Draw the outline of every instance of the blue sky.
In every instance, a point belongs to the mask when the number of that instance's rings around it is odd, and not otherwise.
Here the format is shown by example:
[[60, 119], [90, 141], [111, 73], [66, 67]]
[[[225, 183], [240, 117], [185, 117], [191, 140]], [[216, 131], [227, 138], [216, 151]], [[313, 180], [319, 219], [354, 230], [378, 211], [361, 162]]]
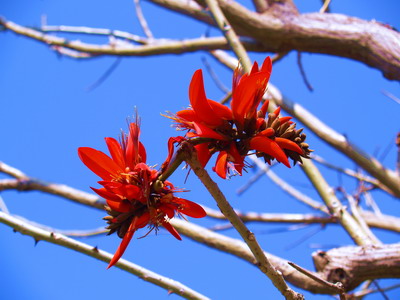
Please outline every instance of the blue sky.
[[[109, 57], [80, 61], [59, 56], [43, 44], [6, 32], [0, 32], [0, 63], [2, 70], [0, 77], [0, 121], [1, 135], [0, 160], [36, 178], [65, 184], [88, 192], [98, 179], [78, 159], [77, 148], [84, 145], [105, 151], [104, 136], [117, 137], [121, 128], [126, 130], [126, 118], [132, 116], [136, 107], [142, 119], [142, 140], [148, 152], [148, 162], [153, 165], [162, 163], [167, 155], [166, 142], [169, 136], [177, 135], [167, 119], [159, 114], [168, 111], [174, 112], [188, 106], [187, 91], [191, 76], [196, 69], [203, 68], [202, 57], [206, 58], [225, 85], [230, 87], [232, 73], [202, 52], [189, 54], [123, 58], [114, 72], [96, 89], [88, 92], [88, 87], [98, 80], [117, 58]], [[303, 54], [303, 64], [315, 92], [309, 92], [303, 83], [296, 61], [296, 54], [292, 53], [274, 66], [271, 80], [287, 97], [301, 104], [368, 153], [380, 156], [389, 149], [383, 161], [384, 165], [393, 169], [396, 161], [395, 137], [400, 128], [398, 118], [400, 105], [382, 94], [382, 89], [400, 97], [399, 83], [385, 80], [379, 71], [346, 59], [314, 54]], [[176, 295], [167, 295], [166, 291], [115, 268], [106, 271], [106, 264], [67, 249], [41, 241], [36, 247], [32, 238], [14, 232], [8, 227], [0, 224], [0, 263], [0, 299], [99, 299], [128, 297], [134, 299], [179, 299]], [[264, 275], [245, 262], [185, 239], [181, 243], [162, 230], [157, 237], [151, 233], [147, 238], [132, 241], [124, 257], [151, 270], [173, 278], [214, 299], [260, 299], [279, 299], [278, 293]], [[80, 1], [16, 0], [0, 2], [0, 15], [19, 24], [30, 26], [39, 25], [41, 16], [46, 14], [49, 25], [73, 25], [117, 29], [143, 35], [136, 18], [132, 1]], [[90, 229], [104, 226], [103, 213], [56, 197], [37, 192], [6, 192], [0, 193], [11, 213], [60, 229]], [[287, 227], [283, 225], [250, 224], [265, 250], [293, 261], [307, 268], [313, 268], [311, 258], [313, 246], [328, 247], [348, 245], [351, 241], [342, 229], [336, 226], [329, 226], [301, 244], [300, 239], [317, 230], [318, 226], [276, 234], [269, 231]], [[224, 182], [212, 174], [234, 207], [247, 211], [304, 213], [311, 211], [288, 196], [266, 178], [262, 178], [240, 197], [235, 190], [245, 184], [253, 173], [251, 169], [248, 174]], [[194, 38], [203, 35], [209, 29], [205, 25], [143, 2], [144, 13], [156, 38]], [[400, 8], [397, 0], [377, 2], [335, 0], [332, 5], [332, 11], [384, 22], [400, 29], [398, 14]], [[184, 184], [186, 172], [182, 170], [171, 177], [175, 185], [189, 189], [187, 199], [215, 208], [214, 202], [192, 174]], [[312, 197], [319, 199], [299, 168], [288, 169], [280, 165], [273, 169], [283, 178]], [[354, 168], [353, 163], [309, 133], [309, 143], [317, 154], [340, 166]], [[372, 194], [384, 213], [400, 215], [399, 201], [376, 191]], [[121, 241], [115, 236], [100, 236], [83, 241], [113, 253]], [[331, 186], [344, 185], [350, 193], [356, 186], [356, 181], [320, 167]], [[217, 100], [223, 96], [205, 70], [205, 84], [208, 97]], [[318, 11], [321, 1], [297, 1], [302, 12]], [[398, 242], [398, 235], [376, 230], [377, 235], [386, 243]], [[89, 42], [107, 42], [106, 38], [90, 38], [65, 35], [73, 39], [82, 38]], [[207, 226], [216, 225], [214, 220], [191, 220]], [[306, 293], [308, 299], [331, 299], [327, 296], [314, 296]], [[266, 55], [258, 53], [251, 58], [262, 61]], [[387, 294], [393, 299], [400, 295], [398, 290]], [[223, 233], [235, 237], [239, 236], [230, 230]], [[381, 281], [382, 287], [394, 281]], [[382, 296], [372, 296], [367, 299], [382, 299]], [[214, 28], [211, 34], [219, 35]]]

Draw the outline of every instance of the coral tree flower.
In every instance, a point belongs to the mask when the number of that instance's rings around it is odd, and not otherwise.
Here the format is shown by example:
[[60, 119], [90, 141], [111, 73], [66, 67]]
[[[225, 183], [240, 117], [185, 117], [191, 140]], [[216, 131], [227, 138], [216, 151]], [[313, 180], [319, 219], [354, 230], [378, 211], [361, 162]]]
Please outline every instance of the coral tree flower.
[[100, 151], [87, 147], [78, 148], [79, 157], [86, 166], [102, 179], [99, 183], [103, 188], [92, 188], [97, 194], [105, 199], [107, 204], [106, 209], [109, 215], [104, 218], [108, 224], [109, 234], [116, 232], [122, 241], [109, 264], [108, 269], [112, 266], [121, 258], [136, 230], [147, 226], [152, 230], [162, 226], [166, 229], [176, 238], [181, 240], [180, 235], [168, 221], [176, 215], [184, 214], [191, 217], [198, 218], [206, 216], [204, 209], [197, 204], [188, 200], [173, 195], [177, 191], [171, 183], [167, 181], [162, 182], [158, 180], [159, 172], [146, 165], [146, 150], [139, 140], [140, 130], [137, 123], [130, 123], [129, 135], [122, 134], [120, 142], [111, 137], [105, 138], [111, 157]]
[[273, 113], [267, 114], [268, 106], [268, 101], [265, 101], [259, 110], [257, 110], [266, 91], [272, 68], [272, 62], [268, 56], [261, 67], [255, 62], [250, 73], [243, 74], [242, 70], [238, 67], [234, 72], [233, 79], [231, 109], [206, 97], [204, 86], [202, 71], [198, 69], [193, 75], [189, 89], [189, 96], [191, 108], [179, 111], [176, 115], [169, 117], [175, 120], [178, 129], [188, 129], [186, 136], [190, 139], [204, 140], [196, 145], [199, 161], [205, 166], [213, 154], [219, 152], [214, 169], [219, 176], [225, 179], [230, 170], [241, 175], [244, 167], [244, 160], [250, 150], [254, 150], [258, 157], [263, 157], [268, 164], [273, 158], [290, 168], [288, 157], [295, 162], [302, 162], [301, 157], [308, 158], [311, 151], [304, 141], [306, 137], [301, 130], [295, 130], [296, 124], [290, 121], [291, 117], [279, 117], [280, 110], [279, 106]]

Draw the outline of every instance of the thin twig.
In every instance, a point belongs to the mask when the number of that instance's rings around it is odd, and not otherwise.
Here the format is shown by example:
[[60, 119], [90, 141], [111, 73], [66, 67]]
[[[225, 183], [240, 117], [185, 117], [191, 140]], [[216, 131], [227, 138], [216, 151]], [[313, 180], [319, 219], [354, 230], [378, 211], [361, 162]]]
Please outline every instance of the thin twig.
[[[374, 293], [376, 293], [381, 292], [377, 289], [368, 289], [368, 288], [354, 293], [349, 296], [353, 297], [350, 299], [359, 300], [368, 295]], [[400, 284], [394, 284], [394, 285], [380, 289], [386, 292], [391, 290], [400, 288]]]
[[313, 154], [311, 156], [313, 160], [327, 167], [335, 170], [347, 175], [351, 177], [353, 177], [361, 181], [367, 182], [372, 184], [375, 186], [379, 186], [379, 182], [375, 179], [369, 176], [363, 175], [350, 169], [337, 166], [327, 161], [320, 156]]
[[213, 17], [219, 28], [224, 35], [228, 41], [230, 46], [235, 54], [239, 58], [245, 72], [249, 72], [251, 68], [251, 61], [247, 53], [245, 48], [242, 44], [235, 32], [228, 21], [225, 17], [216, 0], [205, 0], [206, 3], [211, 12]]
[[148, 39], [137, 35], [122, 31], [118, 30], [114, 30], [103, 28], [95, 28], [79, 26], [63, 26], [65, 25], [57, 26], [44, 25], [39, 28], [31, 27], [33, 29], [44, 32], [56, 32], [71, 33], [89, 35], [96, 35], [113, 37], [131, 41], [135, 42], [139, 44], [148, 44]]
[[386, 96], [388, 97], [397, 103], [400, 104], [400, 99], [391, 93], [385, 90], [380, 91]]
[[297, 62], [301, 75], [306, 86], [308, 90], [312, 92], [314, 90], [308, 79], [302, 63], [302, 54], [299, 50], [297, 53]]
[[150, 40], [154, 39], [154, 37], [151, 31], [145, 18], [140, 4], [140, 0], [134, 0], [136, 14], [143, 30], [148, 39]]
[[188, 144], [183, 144], [182, 149], [187, 156], [186, 161], [189, 164], [193, 171], [216, 201], [222, 213], [227, 217], [246, 243], [257, 260], [259, 269], [268, 276], [278, 290], [284, 295], [286, 299], [303, 299], [302, 295], [294, 291], [288, 287], [281, 273], [277, 271], [265, 255], [264, 252], [258, 243], [255, 236], [245, 225], [230, 205], [216, 183], [211, 178], [198, 161], [196, 153], [194, 152], [194, 148], [189, 146]]
[[2, 197], [0, 193], [0, 211], [2, 211], [7, 214], [9, 214], [10, 213], [7, 206]]
[[230, 90], [223, 84], [214, 71], [209, 63], [205, 57], [202, 57], [202, 61], [205, 66], [207, 70], [214, 82], [220, 90], [226, 94], [230, 92]]
[[[22, 234], [32, 236], [37, 241], [43, 240], [78, 252], [108, 263], [112, 259], [113, 255], [97, 248], [67, 237], [61, 234], [45, 230], [34, 226], [3, 212], [0, 212], [0, 222], [9, 226]], [[183, 298], [195, 300], [203, 300], [210, 299], [205, 296], [176, 281], [153, 272], [130, 262], [124, 259], [120, 259], [115, 266], [134, 275], [135, 275], [144, 280], [154, 284], [183, 297]]]
[[263, 170], [268, 177], [279, 187], [290, 195], [304, 204], [313, 208], [314, 209], [319, 210], [329, 215], [329, 212], [326, 207], [326, 206], [312, 199], [290, 185], [273, 172], [268, 166], [259, 159], [253, 155], [249, 156], [249, 157], [256, 165], [259, 169]]
[[13, 167], [8, 165], [5, 163], [1, 161], [0, 162], [0, 172], [3, 173], [7, 174], [15, 178], [20, 179], [26, 179], [29, 177], [21, 171]]
[[344, 193], [350, 205], [350, 207], [353, 217], [363, 229], [364, 232], [368, 235], [370, 239], [373, 243], [379, 245], [383, 243], [372, 233], [365, 220], [362, 216], [359, 207], [358, 207], [354, 198], [343, 190]]
[[258, 170], [256, 174], [255, 174], [247, 180], [247, 182], [236, 190], [236, 193], [239, 195], [243, 194], [246, 191], [256, 182], [263, 176], [264, 176], [266, 172], [264, 170], [260, 169], [261, 170]]
[[328, 208], [330, 212], [333, 216], [337, 217], [339, 221], [347, 232], [357, 245], [369, 245], [374, 243], [369, 236], [359, 224], [355, 220], [349, 213], [346, 208], [336, 196], [332, 188], [328, 184], [325, 179], [314, 164], [308, 160], [304, 160], [302, 165], [302, 169], [305, 173]]
[[121, 57], [117, 57], [116, 59], [108, 69], [103, 73], [101, 77], [88, 87], [87, 86], [86, 91], [90, 92], [92, 91], [101, 85], [116, 69], [119, 65], [122, 59]]
[[330, 12], [329, 7], [331, 0], [321, 0], [323, 1], [323, 5], [320, 9], [319, 12], [321, 13]]
[[[192, 52], [202, 50], [229, 49], [229, 44], [225, 37], [216, 37], [181, 40], [162, 39], [158, 40], [153, 40], [151, 44], [136, 45], [121, 39], [111, 39], [111, 43], [107, 44], [91, 44], [78, 41], [74, 41], [44, 33], [34, 29], [22, 26], [12, 22], [0, 18], [0, 24], [7, 29], [16, 33], [42, 42], [51, 47], [58, 46], [64, 48], [72, 49], [79, 52], [90, 53], [97, 57], [104, 55], [125, 56], [145, 56], [161, 54], [179, 54]], [[254, 43], [248, 40], [242, 41], [248, 49], [255, 51], [261, 51], [266, 48], [258, 43]]]
[[343, 285], [339, 282], [335, 284], [329, 282], [317, 276], [313, 273], [312, 273], [296, 264], [292, 262], [288, 262], [288, 264], [303, 274], [309, 277], [319, 283], [325, 285], [330, 288], [335, 289], [336, 289], [340, 297], [340, 300], [346, 300], [345, 292], [344, 289]]

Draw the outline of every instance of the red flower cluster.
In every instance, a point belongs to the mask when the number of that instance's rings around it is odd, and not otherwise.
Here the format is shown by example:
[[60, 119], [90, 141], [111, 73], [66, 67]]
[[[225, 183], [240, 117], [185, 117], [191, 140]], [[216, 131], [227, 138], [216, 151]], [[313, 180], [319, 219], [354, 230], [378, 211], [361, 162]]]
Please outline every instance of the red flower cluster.
[[112, 138], [105, 138], [111, 157], [100, 151], [87, 147], [78, 148], [79, 157], [86, 166], [103, 180], [98, 182], [104, 187], [98, 189], [92, 188], [97, 194], [106, 199], [108, 216], [104, 218], [108, 223], [109, 234], [117, 232], [122, 241], [120, 245], [109, 264], [108, 268], [114, 265], [124, 253], [135, 231], [148, 225], [151, 231], [161, 226], [165, 228], [175, 237], [181, 241], [180, 235], [168, 221], [176, 215], [184, 214], [196, 218], [200, 218], [206, 216], [204, 209], [196, 203], [177, 197], [173, 193], [177, 191], [171, 183], [167, 181], [162, 182], [158, 180], [159, 172], [146, 165], [146, 150], [139, 140], [140, 130], [137, 123], [131, 123], [128, 135], [123, 134], [120, 142]]
[[228, 171], [233, 170], [241, 175], [244, 167], [244, 160], [250, 150], [255, 150], [257, 156], [262, 157], [269, 163], [271, 159], [275, 159], [290, 168], [288, 158], [301, 162], [300, 156], [308, 158], [309, 151], [308, 146], [305, 142], [305, 135], [301, 134], [301, 130], [295, 130], [296, 124], [290, 121], [291, 117], [279, 117], [280, 108], [267, 116], [268, 100], [257, 110], [265, 93], [270, 76], [272, 67], [271, 59], [267, 57], [260, 69], [255, 61], [250, 73], [244, 75], [239, 67], [235, 70], [233, 80], [231, 109], [206, 97], [203, 80], [202, 71], [198, 69], [193, 75], [189, 89], [189, 96], [191, 108], [179, 111], [173, 118], [177, 123], [177, 128], [188, 129], [187, 138], [201, 138], [205, 141], [195, 146], [200, 161], [204, 167], [214, 153], [219, 152], [214, 170], [220, 177], [225, 178]]

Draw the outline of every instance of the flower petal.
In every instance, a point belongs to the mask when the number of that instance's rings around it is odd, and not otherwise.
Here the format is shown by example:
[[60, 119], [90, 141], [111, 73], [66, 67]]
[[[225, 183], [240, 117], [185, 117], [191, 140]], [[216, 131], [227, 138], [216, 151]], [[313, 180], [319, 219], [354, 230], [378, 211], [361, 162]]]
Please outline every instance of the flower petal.
[[107, 268], [108, 269], [117, 263], [118, 261], [122, 256], [125, 251], [135, 232], [137, 228], [136, 227], [137, 217], [134, 217], [128, 229], [123, 238], [121, 243], [116, 251]]
[[112, 158], [117, 165], [122, 169], [125, 169], [126, 167], [125, 160], [125, 156], [123, 152], [123, 150], [120, 144], [116, 139], [109, 137], [105, 138], [105, 139], [107, 146]]
[[130, 167], [131, 171], [139, 161], [139, 141], [140, 129], [137, 123], [132, 122], [129, 127], [129, 131], [128, 140], [126, 148], [126, 164]]
[[281, 117], [279, 118], [280, 124], [281, 125], [291, 120], [293, 118], [289, 116], [285, 116], [287, 117]]
[[290, 165], [288, 159], [286, 155], [279, 145], [274, 141], [268, 138], [261, 136], [256, 136], [250, 140], [250, 147], [255, 150], [266, 153], [267, 154], [275, 158], [289, 168], [290, 168]]
[[191, 81], [189, 89], [189, 97], [191, 105], [197, 116], [201, 121], [211, 126], [218, 126], [222, 124], [222, 119], [218, 118], [209, 104], [207, 100], [204, 88], [204, 84], [203, 79], [202, 70], [198, 69], [194, 74]]
[[225, 151], [220, 151], [220, 152], [217, 158], [215, 168], [214, 166], [214, 170], [221, 178], [226, 179], [227, 167], [227, 161], [228, 153]]
[[244, 156], [240, 155], [240, 154], [234, 142], [232, 142], [229, 149], [228, 153], [229, 155], [228, 157], [229, 161], [233, 162], [233, 164], [237, 172], [241, 175], [242, 175], [242, 171], [244, 166]]
[[211, 138], [219, 140], [228, 140], [228, 138], [216, 132], [212, 129], [201, 123], [199, 123], [193, 122], [196, 132], [199, 137], [210, 138]]
[[196, 145], [193, 147], [196, 149], [199, 161], [204, 169], [204, 167], [205, 167], [211, 157], [211, 154], [208, 147], [209, 143], [204, 143]]
[[290, 150], [296, 152], [301, 155], [305, 154], [303, 152], [303, 151], [300, 146], [296, 143], [288, 139], [282, 138], [278, 138], [278, 137], [274, 139], [276, 142], [281, 148]]
[[193, 121], [198, 122], [200, 121], [193, 109], [187, 109], [185, 110], [178, 111], [176, 114], [177, 116], [178, 117], [187, 121], [191, 122]]
[[78, 150], [78, 154], [82, 162], [93, 172], [100, 177], [105, 180], [110, 180], [114, 177], [117, 177], [123, 170], [119, 165], [115, 163], [112, 159], [102, 152], [92, 148], [88, 147], [79, 147]]
[[162, 224], [162, 226], [170, 232], [176, 239], [181, 240], [182, 240], [181, 236], [180, 235], [172, 225], [166, 221], [163, 221]]
[[118, 201], [122, 201], [122, 198], [118, 195], [109, 191], [108, 191], [104, 188], [97, 189], [92, 187], [90, 188], [101, 197], [107, 200]]
[[205, 211], [201, 206], [196, 203], [182, 198], [174, 197], [173, 201], [172, 202], [179, 204], [179, 208], [178, 211], [183, 214], [187, 215], [194, 218], [201, 218], [206, 216], [207, 215]]
[[262, 112], [262, 116], [260, 117], [265, 118], [266, 114], [268, 110], [269, 104], [269, 100], [266, 100], [261, 107], [260, 110]]
[[269, 137], [273, 136], [275, 134], [275, 130], [272, 128], [268, 128], [258, 133], [258, 135], [262, 136]]
[[224, 120], [232, 120], [233, 118], [232, 112], [231, 109], [224, 105], [218, 102], [208, 99], [208, 102], [210, 106], [214, 112], [217, 117]]
[[139, 162], [146, 163], [147, 157], [146, 151], [144, 146], [139, 140]]
[[260, 71], [265, 72], [271, 73], [272, 69], [272, 61], [270, 57], [268, 57], [270, 56], [266, 57], [264, 61]]
[[256, 115], [256, 110], [261, 100], [266, 88], [268, 82], [269, 74], [265, 72], [257, 72], [259, 73], [252, 74], [246, 77], [243, 76], [235, 90], [235, 92], [232, 97], [231, 106], [234, 118], [240, 125], [244, 126], [244, 120], [245, 116], [252, 117]]

